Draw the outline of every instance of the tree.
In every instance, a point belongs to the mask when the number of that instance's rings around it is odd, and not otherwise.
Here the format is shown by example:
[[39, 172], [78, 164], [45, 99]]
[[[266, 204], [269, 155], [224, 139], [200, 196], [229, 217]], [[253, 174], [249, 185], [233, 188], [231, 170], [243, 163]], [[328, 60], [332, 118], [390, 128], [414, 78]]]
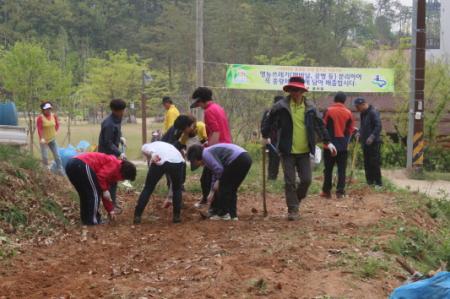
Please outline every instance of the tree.
[[33, 138], [35, 130], [35, 123], [36, 111], [39, 111], [39, 104], [41, 100], [48, 99], [60, 101], [66, 98], [70, 92], [72, 79], [70, 72], [63, 72], [56, 62], [49, 60], [47, 51], [38, 43], [17, 42], [11, 49], [3, 52], [0, 59], [0, 77], [4, 87], [8, 91], [12, 93], [13, 97], [19, 108], [22, 108], [26, 113], [26, 117], [30, 141], [30, 152], [33, 152]]
[[149, 71], [148, 67], [150, 60], [141, 59], [136, 55], [128, 55], [127, 50], [121, 50], [117, 52], [109, 51], [105, 53], [106, 58], [92, 58], [88, 59], [87, 71], [85, 81], [80, 85], [79, 92], [80, 96], [91, 103], [97, 104], [107, 102], [115, 98], [121, 98], [127, 101], [133, 101], [138, 100], [142, 91], [142, 77], [143, 71]]

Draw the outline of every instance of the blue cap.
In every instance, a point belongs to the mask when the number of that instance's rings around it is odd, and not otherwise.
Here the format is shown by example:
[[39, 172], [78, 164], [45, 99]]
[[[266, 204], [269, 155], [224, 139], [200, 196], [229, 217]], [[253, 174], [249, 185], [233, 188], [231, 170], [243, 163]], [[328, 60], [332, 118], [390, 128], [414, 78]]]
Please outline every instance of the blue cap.
[[353, 105], [360, 105], [366, 103], [366, 100], [363, 98], [359, 98], [361, 97], [357, 98], [353, 101]]

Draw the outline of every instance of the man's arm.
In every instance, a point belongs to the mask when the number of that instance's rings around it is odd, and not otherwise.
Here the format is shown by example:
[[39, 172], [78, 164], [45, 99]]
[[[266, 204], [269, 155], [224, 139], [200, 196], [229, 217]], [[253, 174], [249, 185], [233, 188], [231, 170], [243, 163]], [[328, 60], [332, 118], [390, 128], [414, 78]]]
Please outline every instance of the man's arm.
[[261, 122], [261, 131], [262, 137], [266, 139], [270, 137], [270, 134], [274, 124], [276, 120], [276, 116], [277, 114], [276, 110], [272, 107], [270, 111], [268, 111], [266, 115], [265, 114]]
[[113, 143], [114, 133], [114, 128], [111, 126], [106, 126], [103, 128], [104, 138], [106, 148], [110, 149], [111, 152], [117, 157], [121, 155], [121, 152], [117, 146]]
[[320, 116], [317, 110], [318, 109], [314, 109], [314, 121], [313, 119], [314, 124], [314, 128], [317, 134], [324, 144], [328, 144], [330, 142], [330, 138], [328, 132], [325, 127], [324, 125], [324, 121]]
[[372, 116], [374, 125], [373, 128], [371, 135], [375, 136], [374, 137], [374, 138], [378, 138], [380, 135], [382, 127], [380, 115], [381, 114], [377, 111], [373, 111]]

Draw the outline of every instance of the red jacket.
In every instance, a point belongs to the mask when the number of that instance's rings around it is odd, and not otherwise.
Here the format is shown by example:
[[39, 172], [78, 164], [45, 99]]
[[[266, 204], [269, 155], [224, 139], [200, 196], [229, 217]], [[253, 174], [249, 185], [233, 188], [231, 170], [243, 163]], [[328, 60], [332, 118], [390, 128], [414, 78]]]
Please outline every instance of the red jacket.
[[328, 131], [330, 138], [331, 143], [333, 143], [338, 151], [346, 151], [351, 136], [355, 130], [354, 125], [354, 119], [350, 110], [343, 104], [337, 102], [328, 107], [324, 114], [323, 120], [325, 126]]
[[210, 101], [207, 105], [204, 111], [204, 117], [208, 138], [210, 138], [214, 132], [219, 132], [220, 136], [219, 137], [218, 143], [231, 143], [232, 141], [231, 135], [229, 127], [227, 114], [221, 106], [214, 102]]
[[[87, 164], [95, 173], [99, 184], [102, 191], [107, 191], [113, 183], [123, 180], [120, 170], [122, 161], [118, 159], [114, 156], [96, 152], [90, 152], [77, 155], [75, 158], [80, 160]], [[105, 208], [110, 213], [113, 209], [113, 203], [107, 200], [102, 197], [102, 201]]]

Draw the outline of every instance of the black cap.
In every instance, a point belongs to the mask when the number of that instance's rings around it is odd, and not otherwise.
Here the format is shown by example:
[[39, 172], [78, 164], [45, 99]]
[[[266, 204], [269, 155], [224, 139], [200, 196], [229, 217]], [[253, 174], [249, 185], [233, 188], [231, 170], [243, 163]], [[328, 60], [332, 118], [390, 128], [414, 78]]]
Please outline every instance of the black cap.
[[200, 167], [198, 166], [200, 165], [194, 165], [193, 161], [194, 162], [197, 161], [202, 160], [203, 147], [202, 145], [194, 144], [188, 148], [186, 156], [187, 160], [191, 163], [191, 171], [193, 171]]
[[353, 105], [360, 105], [366, 103], [366, 100], [364, 98], [358, 97], [360, 98], [356, 98], [353, 103]]
[[206, 87], [198, 87], [194, 92], [192, 95], [193, 102], [190, 107], [192, 109], [197, 107], [198, 102], [203, 101], [201, 102], [206, 102], [212, 100], [212, 90]]

